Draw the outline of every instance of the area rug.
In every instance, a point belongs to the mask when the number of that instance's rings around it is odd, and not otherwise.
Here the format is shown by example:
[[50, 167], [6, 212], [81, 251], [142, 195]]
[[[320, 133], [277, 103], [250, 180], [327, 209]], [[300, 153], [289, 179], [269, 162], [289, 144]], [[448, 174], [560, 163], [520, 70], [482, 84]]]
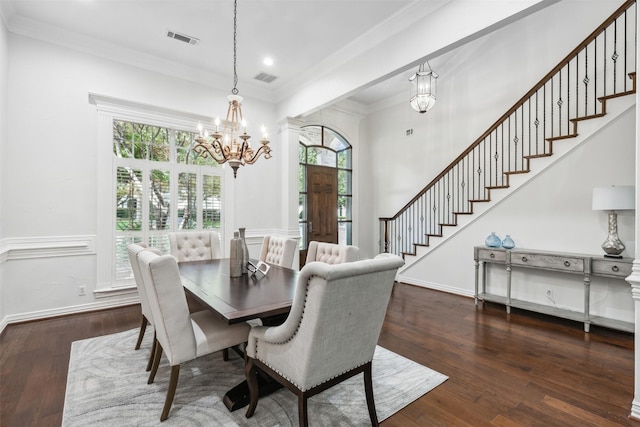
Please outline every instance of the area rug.
[[[159, 420], [166, 395], [170, 370], [167, 360], [163, 357], [154, 384], [147, 384], [148, 374], [145, 370], [153, 333], [148, 328], [142, 347], [137, 352], [134, 348], [138, 333], [137, 329], [110, 335], [78, 341], [72, 343], [62, 423], [63, 427], [86, 426], [259, 426], [298, 426], [297, 399], [293, 393], [285, 389], [261, 398], [253, 417], [248, 419], [244, 416], [246, 407], [230, 413], [222, 402], [224, 393], [244, 379], [243, 360], [231, 351], [229, 361], [223, 361], [220, 352], [182, 364], [177, 390], [168, 419], [160, 424]], [[378, 346], [373, 360], [373, 385], [378, 419], [382, 421], [445, 381], [446, 376]], [[362, 373], [308, 400], [309, 426], [361, 426], [370, 425], [364, 390]]]

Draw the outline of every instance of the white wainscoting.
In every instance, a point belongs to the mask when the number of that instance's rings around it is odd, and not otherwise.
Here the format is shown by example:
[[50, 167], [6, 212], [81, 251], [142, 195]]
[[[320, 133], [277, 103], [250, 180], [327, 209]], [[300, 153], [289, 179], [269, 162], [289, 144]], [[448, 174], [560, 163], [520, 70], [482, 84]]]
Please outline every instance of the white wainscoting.
[[81, 235], [79, 236], [62, 236], [17, 238], [9, 238], [3, 239], [0, 243], [0, 261], [23, 259], [41, 258], [84, 255], [94, 255], [96, 235]]
[[[76, 235], [74, 236], [48, 236], [13, 238], [7, 238], [0, 241], [0, 279], [2, 283], [0, 294], [2, 301], [0, 319], [0, 332], [9, 324], [131, 304], [139, 301], [135, 287], [120, 291], [120, 295], [113, 299], [97, 301], [94, 296], [95, 274], [96, 235]], [[84, 295], [78, 295], [80, 286], [84, 288]]]
[[[78, 235], [72, 236], [9, 238], [0, 241], [0, 298], [0, 333], [9, 324], [133, 304], [140, 302], [136, 286], [131, 285], [97, 289], [96, 254], [96, 235]], [[251, 257], [259, 257], [264, 235], [279, 235], [299, 239], [298, 230], [265, 229], [255, 230], [247, 229], [246, 239]], [[78, 293], [83, 286], [83, 294]]]

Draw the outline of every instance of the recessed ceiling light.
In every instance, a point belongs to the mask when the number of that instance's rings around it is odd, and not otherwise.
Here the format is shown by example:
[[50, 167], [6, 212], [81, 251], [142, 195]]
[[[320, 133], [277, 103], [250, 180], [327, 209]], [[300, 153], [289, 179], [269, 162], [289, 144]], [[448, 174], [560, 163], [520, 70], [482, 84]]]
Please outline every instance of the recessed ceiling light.
[[270, 57], [265, 57], [263, 61], [263, 64], [267, 66], [272, 66], [274, 64], [274, 60]]

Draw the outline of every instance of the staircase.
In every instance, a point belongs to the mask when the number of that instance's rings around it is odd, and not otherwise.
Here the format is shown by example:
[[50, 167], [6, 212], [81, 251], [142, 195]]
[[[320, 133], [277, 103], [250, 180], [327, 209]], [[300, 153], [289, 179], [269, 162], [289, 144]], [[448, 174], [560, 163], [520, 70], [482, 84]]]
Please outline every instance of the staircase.
[[405, 257], [406, 267], [453, 234], [455, 230], [486, 210], [554, 161], [551, 157], [558, 158], [584, 139], [587, 134], [605, 125], [608, 121], [607, 108], [612, 103], [626, 104], [636, 102], [633, 96], [623, 101], [615, 99], [634, 94], [636, 90], [636, 1], [628, 0], [583, 41], [450, 164], [401, 209], [392, 217], [380, 218], [380, 251], [393, 253]]

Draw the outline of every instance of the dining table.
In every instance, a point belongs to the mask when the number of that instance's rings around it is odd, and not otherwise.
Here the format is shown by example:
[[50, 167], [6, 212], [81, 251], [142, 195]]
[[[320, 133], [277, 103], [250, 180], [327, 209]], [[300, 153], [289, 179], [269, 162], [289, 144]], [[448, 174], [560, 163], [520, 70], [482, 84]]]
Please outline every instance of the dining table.
[[[245, 273], [238, 277], [230, 277], [230, 259], [215, 259], [209, 260], [184, 262], [178, 263], [183, 286], [187, 294], [214, 313], [229, 324], [233, 324], [261, 318], [263, 325], [277, 325], [284, 321], [291, 307], [299, 272], [294, 270], [268, 263], [269, 268], [265, 275], [259, 270], [255, 274]], [[222, 399], [225, 405], [231, 412], [249, 404], [248, 384], [245, 380], [227, 392]], [[261, 397], [281, 388], [280, 384], [265, 375], [258, 375], [258, 381]]]

